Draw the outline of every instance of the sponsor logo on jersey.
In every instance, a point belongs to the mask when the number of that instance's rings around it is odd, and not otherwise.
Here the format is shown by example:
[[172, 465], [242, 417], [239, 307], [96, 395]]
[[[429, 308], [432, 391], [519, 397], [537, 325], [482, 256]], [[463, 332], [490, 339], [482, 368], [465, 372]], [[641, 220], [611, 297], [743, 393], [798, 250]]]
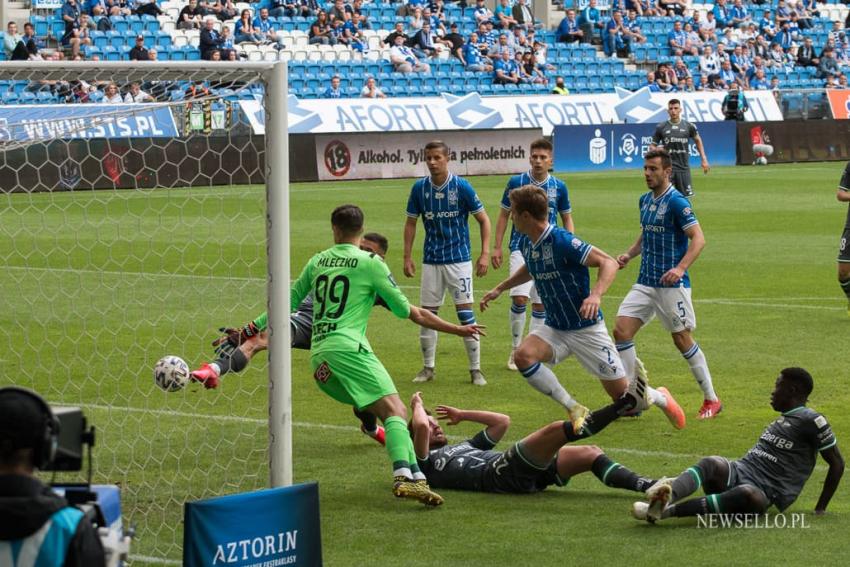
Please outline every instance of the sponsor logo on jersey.
[[575, 237], [572, 241], [572, 246], [577, 250], [581, 248], [583, 244], [583, 243], [580, 239], [576, 238]]
[[553, 251], [551, 243], [548, 243], [543, 246], [542, 250], [543, 262], [553, 262]]
[[448, 194], [448, 200], [450, 205], [452, 205], [456, 206], [458, 201], [458, 193], [456, 189], [449, 189]]
[[688, 216], [692, 214], [692, 209], [689, 207], [685, 207], [682, 212], [684, 216]]
[[667, 203], [662, 203], [664, 204], [660, 204], [657, 208], [657, 215], [660, 217], [664, 215], [665, 215], [667, 208]]
[[442, 199], [445, 197], [445, 193], [441, 192], [435, 192], [434, 194], [434, 198], [438, 199]]
[[823, 428], [827, 425], [827, 421], [824, 416], [819, 416], [814, 419], [814, 421], [815, 425], [819, 428]]

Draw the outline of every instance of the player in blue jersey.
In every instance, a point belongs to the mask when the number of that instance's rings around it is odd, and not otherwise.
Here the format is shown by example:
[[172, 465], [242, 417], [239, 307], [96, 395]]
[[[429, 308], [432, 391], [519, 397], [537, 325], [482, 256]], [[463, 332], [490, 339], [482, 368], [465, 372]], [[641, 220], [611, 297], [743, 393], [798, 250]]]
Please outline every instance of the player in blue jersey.
[[[635, 518], [652, 522], [662, 519], [710, 514], [762, 514], [772, 505], [782, 512], [796, 500], [813, 471], [819, 453], [829, 467], [815, 510], [816, 515], [824, 514], [844, 472], [844, 462], [829, 424], [824, 416], [805, 406], [813, 389], [813, 378], [803, 368], [786, 368], [781, 371], [771, 395], [771, 407], [782, 415], [767, 426], [754, 446], [743, 458], [733, 461], [718, 456], [706, 457], [674, 479], [661, 479], [646, 491], [648, 502], [634, 502], [631, 513]], [[707, 496], [680, 502], [701, 487]]]
[[[567, 188], [563, 181], [548, 174], [553, 162], [553, 146], [548, 140], [540, 138], [530, 145], [530, 170], [510, 178], [503, 194], [500, 214], [496, 225], [494, 246], [491, 256], [491, 262], [494, 269], [499, 269], [503, 262], [502, 243], [509, 219], [511, 206], [508, 194], [514, 189], [527, 185], [535, 185], [545, 190], [549, 199], [549, 222], [555, 226], [559, 215], [564, 227], [570, 232], [575, 232], [571, 212], [571, 208]], [[544, 324], [546, 314], [533, 282], [530, 281], [509, 290], [512, 301], [509, 318], [512, 341], [512, 347], [507, 366], [509, 370], [517, 370], [514, 359], [515, 353], [522, 339], [526, 318], [527, 304], [530, 297], [532, 304], [532, 315], [529, 331]], [[524, 263], [520, 249], [520, 240], [525, 237], [512, 226], [509, 247], [509, 274], [515, 273]]]
[[[404, 230], [404, 275], [412, 278], [416, 272], [412, 254], [418, 218], [422, 217], [425, 229], [424, 252], [420, 293], [421, 307], [436, 314], [443, 303], [445, 294], [448, 289], [454, 302], [458, 318], [462, 324], [474, 324], [471, 248], [467, 216], [472, 215], [479, 224], [481, 239], [481, 254], [476, 261], [475, 272], [478, 277], [486, 275], [489, 263], [490, 221], [478, 196], [468, 181], [449, 172], [450, 149], [442, 141], [432, 141], [425, 146], [425, 159], [430, 175], [419, 180], [412, 186], [407, 207], [407, 218]], [[423, 357], [423, 368], [412, 381], [419, 383], [434, 380], [437, 333], [423, 328], [420, 334], [420, 344]], [[472, 384], [480, 386], [487, 385], [480, 367], [480, 350], [477, 338], [464, 338]]]
[[[520, 245], [525, 264], [483, 297], [481, 303], [482, 311], [504, 291], [533, 279], [546, 311], [545, 325], [531, 331], [516, 351], [515, 361], [519, 370], [531, 386], [564, 406], [569, 414], [575, 432], [580, 432], [589, 413], [588, 409], [574, 400], [559, 382], [555, 374], [544, 363], [556, 364], [573, 354], [585, 369], [599, 378], [606, 392], [616, 401], [628, 387], [630, 379], [638, 374], [636, 368], [627, 374], [604, 324], [600, 306], [602, 297], [614, 280], [617, 270], [617, 262], [603, 251], [581, 240], [573, 234], [549, 223], [549, 201], [547, 193], [539, 187], [527, 185], [509, 193], [514, 227], [525, 236]], [[657, 405], [662, 397], [667, 412], [675, 412], [678, 405], [672, 397], [648, 387], [650, 400]], [[598, 268], [597, 281], [591, 289], [589, 268]], [[682, 427], [685, 416], [680, 415]]]
[[645, 155], [644, 176], [650, 191], [639, 199], [641, 232], [634, 244], [616, 260], [622, 270], [635, 256], [642, 256], [638, 279], [623, 301], [619, 309], [614, 331], [617, 348], [628, 373], [634, 372], [637, 356], [633, 339], [642, 326], [657, 315], [663, 327], [672, 334], [673, 342], [688, 363], [692, 374], [703, 391], [704, 401], [698, 413], [698, 419], [714, 418], [723, 408], [715, 392], [705, 356], [691, 334], [696, 325], [696, 319], [691, 298], [691, 289], [688, 269], [698, 257], [705, 244], [704, 235], [689, 202], [669, 181], [672, 166], [669, 153], [664, 150], [652, 150]]

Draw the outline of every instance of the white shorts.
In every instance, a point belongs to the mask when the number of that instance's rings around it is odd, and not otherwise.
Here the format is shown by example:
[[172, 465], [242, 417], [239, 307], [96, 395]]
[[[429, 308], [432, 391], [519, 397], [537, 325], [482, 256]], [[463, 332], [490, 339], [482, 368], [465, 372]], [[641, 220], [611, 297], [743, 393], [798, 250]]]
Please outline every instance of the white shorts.
[[640, 319], [645, 325], [657, 315], [663, 327], [672, 333], [696, 329], [696, 319], [691, 297], [691, 289], [683, 287], [669, 288], [658, 288], [635, 284], [624, 299], [619, 308], [617, 315]]
[[617, 380], [626, 377], [625, 370], [615, 346], [608, 332], [604, 322], [600, 321], [595, 325], [576, 330], [560, 330], [544, 325], [530, 332], [552, 347], [553, 357], [549, 362], [556, 364], [562, 361], [571, 355], [575, 355], [580, 364], [590, 373], [602, 380]]
[[473, 303], [472, 261], [460, 263], [448, 264], [423, 264], [422, 271], [420, 294], [420, 306], [438, 307], [443, 304], [446, 291], [449, 290], [455, 305]]
[[[541, 301], [537, 292], [533, 279], [525, 283], [511, 288], [510, 293], [510, 297], [523, 297], [530, 298], [533, 304], [539, 304]], [[512, 275], [523, 266], [526, 264], [521, 252], [517, 250], [511, 252], [509, 259], [509, 267], [510, 275]]]

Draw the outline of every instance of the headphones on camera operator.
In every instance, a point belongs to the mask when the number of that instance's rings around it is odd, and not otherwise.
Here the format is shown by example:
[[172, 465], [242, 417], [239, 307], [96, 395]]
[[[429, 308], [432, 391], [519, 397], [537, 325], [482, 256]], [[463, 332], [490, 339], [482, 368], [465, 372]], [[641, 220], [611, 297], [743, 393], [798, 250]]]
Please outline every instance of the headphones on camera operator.
[[0, 428], [0, 452], [10, 454], [17, 450], [29, 448], [33, 449], [32, 464], [36, 469], [43, 469], [50, 466], [55, 458], [59, 440], [60, 423], [47, 403], [41, 396], [29, 390], [14, 386], [0, 387], [0, 408], [6, 403], [15, 403], [14, 397], [23, 397], [34, 403], [40, 411], [40, 417], [33, 419], [31, 414], [26, 421], [36, 421], [41, 423], [34, 432], [27, 432], [25, 428], [33, 423], [24, 423], [10, 429]]

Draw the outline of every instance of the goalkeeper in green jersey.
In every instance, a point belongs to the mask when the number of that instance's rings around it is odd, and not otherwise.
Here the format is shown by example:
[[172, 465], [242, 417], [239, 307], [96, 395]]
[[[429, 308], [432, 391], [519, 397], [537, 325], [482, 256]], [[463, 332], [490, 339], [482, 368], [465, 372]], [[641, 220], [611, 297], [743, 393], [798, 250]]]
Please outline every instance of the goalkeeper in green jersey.
[[311, 353], [311, 365], [317, 386], [337, 401], [371, 412], [383, 421], [386, 433], [386, 446], [392, 465], [394, 477], [393, 494], [398, 497], [415, 499], [427, 505], [437, 506], [443, 502], [442, 497], [430, 490], [424, 476], [418, 468], [412, 441], [407, 430], [407, 412], [388, 373], [373, 352], [366, 335], [368, 319], [377, 296], [385, 301], [391, 312], [399, 318], [407, 318], [424, 327], [465, 337], [476, 337], [483, 334], [483, 327], [476, 324], [459, 326], [445, 321], [428, 311], [411, 305], [398, 287], [385, 262], [359, 249], [364, 220], [362, 209], [354, 205], [342, 205], [334, 210], [331, 217], [335, 246], [317, 254], [308, 262], [291, 290], [291, 309], [295, 309], [310, 292], [314, 300], [314, 311]]
[[[192, 380], [202, 383], [207, 389], [218, 388], [220, 377], [231, 371], [240, 372], [245, 369], [254, 355], [268, 349], [267, 312], [262, 314], [241, 328], [221, 328], [222, 335], [213, 342], [217, 356], [216, 361], [205, 363], [191, 374]], [[291, 347], [309, 351], [311, 344], [313, 313], [313, 303], [312, 296], [308, 295], [290, 315], [291, 335]], [[361, 431], [382, 445], [385, 445], [385, 431], [377, 422], [377, 418], [371, 413], [354, 408], [354, 412], [361, 421]], [[389, 244], [386, 237], [376, 232], [371, 232], [363, 235], [360, 244], [360, 249], [384, 259], [388, 251]], [[378, 297], [375, 304], [387, 307], [385, 303]]]

